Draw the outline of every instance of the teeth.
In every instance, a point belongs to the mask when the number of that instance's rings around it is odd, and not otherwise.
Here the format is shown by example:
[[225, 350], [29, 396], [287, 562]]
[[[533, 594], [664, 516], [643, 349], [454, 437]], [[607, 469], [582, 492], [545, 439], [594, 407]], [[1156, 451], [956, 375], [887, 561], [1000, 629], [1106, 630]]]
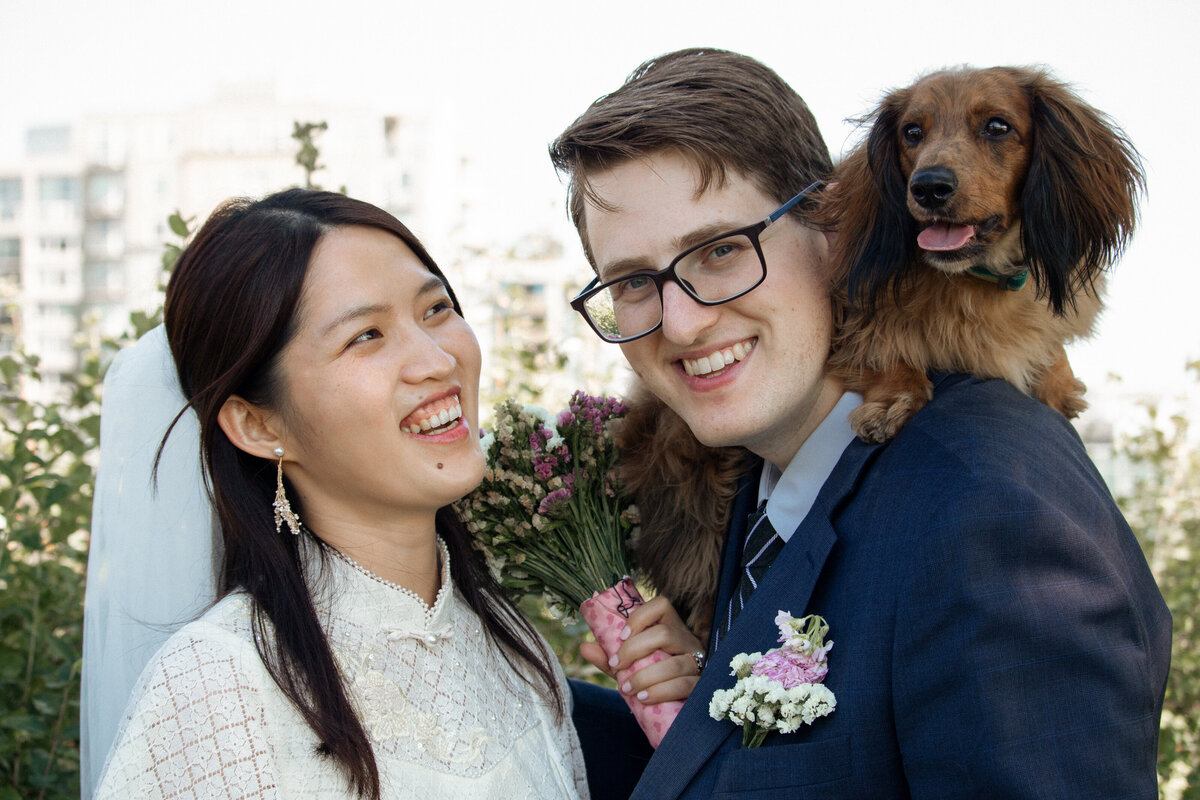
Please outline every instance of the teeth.
[[442, 401], [452, 404], [448, 407], [438, 410], [434, 408], [424, 408], [420, 409], [408, 418], [404, 429], [411, 433], [416, 434], [429, 431], [446, 425], [452, 421], [463, 417], [459, 398], [455, 396]]
[[682, 362], [685, 372], [690, 376], [706, 375], [721, 370], [725, 367], [743, 359], [750, 353], [754, 346], [754, 340], [747, 340], [697, 359], [683, 359]]

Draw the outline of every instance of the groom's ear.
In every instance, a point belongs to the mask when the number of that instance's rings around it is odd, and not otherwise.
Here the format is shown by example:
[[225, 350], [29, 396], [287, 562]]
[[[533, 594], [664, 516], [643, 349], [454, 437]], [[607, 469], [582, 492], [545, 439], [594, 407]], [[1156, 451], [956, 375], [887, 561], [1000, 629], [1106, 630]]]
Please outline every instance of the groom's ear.
[[251, 455], [271, 460], [275, 458], [273, 450], [283, 442], [276, 433], [278, 418], [276, 413], [254, 404], [237, 395], [231, 395], [223, 404], [218, 414], [218, 423], [224, 433], [237, 448]]

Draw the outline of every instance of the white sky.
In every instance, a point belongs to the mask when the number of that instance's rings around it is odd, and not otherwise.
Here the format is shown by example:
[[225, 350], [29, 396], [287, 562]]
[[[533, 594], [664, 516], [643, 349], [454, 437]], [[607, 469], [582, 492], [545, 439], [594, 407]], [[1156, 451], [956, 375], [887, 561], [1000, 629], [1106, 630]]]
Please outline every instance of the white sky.
[[1200, 82], [1200, 3], [1190, 0], [1056, 2], [1048, 0], [884, 2], [880, 0], [662, 3], [653, 0], [601, 2], [440, 2], [207, 0], [187, 4], [162, 0], [0, 0], [0, 152], [17, 144], [24, 125], [69, 120], [87, 111], [164, 109], [210, 99], [217, 86], [254, 80], [273, 81], [281, 97], [393, 110], [433, 105], [454, 115], [457, 143], [495, 178], [495, 201], [508, 214], [544, 215], [545, 203], [561, 194], [546, 154], [546, 144], [596, 97], [613, 89], [644, 58], [684, 46], [719, 46], [753, 55], [779, 71], [810, 103], [835, 154], [851, 140], [852, 129], [841, 120], [867, 112], [885, 89], [909, 83], [918, 73], [949, 64], [1044, 64], [1119, 122], [1144, 156], [1149, 184], [1140, 230], [1109, 285], [1108, 309], [1095, 340], [1072, 350], [1073, 367], [1095, 391], [1112, 371], [1124, 377], [1126, 388], [1173, 392], [1186, 385], [1183, 364], [1200, 356], [1200, 326], [1195, 309], [1200, 287], [1200, 262], [1191, 243], [1194, 187], [1200, 177], [1194, 145], [1200, 125], [1196, 99]]

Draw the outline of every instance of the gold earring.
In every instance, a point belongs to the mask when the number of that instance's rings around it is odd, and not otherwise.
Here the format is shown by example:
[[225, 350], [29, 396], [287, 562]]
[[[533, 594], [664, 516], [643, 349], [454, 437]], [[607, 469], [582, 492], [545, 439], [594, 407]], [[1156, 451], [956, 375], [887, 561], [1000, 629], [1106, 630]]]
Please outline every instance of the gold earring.
[[277, 475], [277, 490], [273, 504], [275, 525], [277, 532], [281, 531], [284, 521], [293, 535], [298, 535], [300, 531], [300, 520], [298, 516], [292, 509], [286, 496], [283, 481], [282, 459], [284, 455], [284, 448], [280, 446], [274, 449], [273, 453], [278, 458]]

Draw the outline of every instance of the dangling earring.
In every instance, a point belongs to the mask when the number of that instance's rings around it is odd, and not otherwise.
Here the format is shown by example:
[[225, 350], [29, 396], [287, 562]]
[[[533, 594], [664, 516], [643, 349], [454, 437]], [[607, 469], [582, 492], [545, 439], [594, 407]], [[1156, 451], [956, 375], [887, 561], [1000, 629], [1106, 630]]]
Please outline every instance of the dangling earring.
[[275, 525], [277, 532], [281, 531], [284, 521], [293, 535], [298, 535], [300, 531], [300, 520], [298, 516], [292, 509], [286, 496], [283, 481], [282, 460], [285, 449], [281, 446], [274, 448], [273, 454], [279, 459], [277, 469], [277, 490], [273, 504]]

